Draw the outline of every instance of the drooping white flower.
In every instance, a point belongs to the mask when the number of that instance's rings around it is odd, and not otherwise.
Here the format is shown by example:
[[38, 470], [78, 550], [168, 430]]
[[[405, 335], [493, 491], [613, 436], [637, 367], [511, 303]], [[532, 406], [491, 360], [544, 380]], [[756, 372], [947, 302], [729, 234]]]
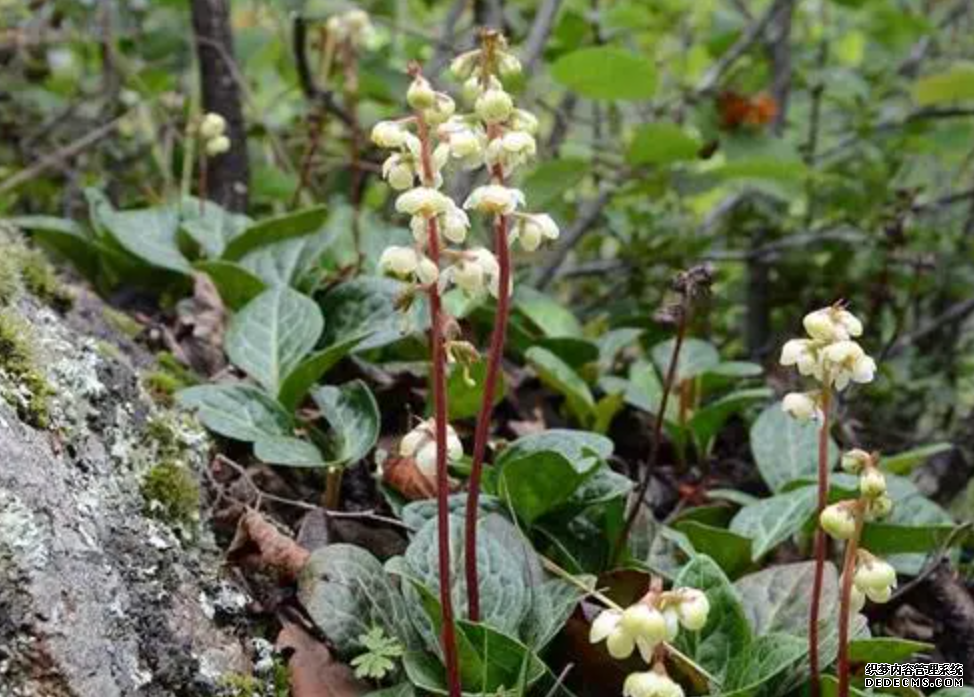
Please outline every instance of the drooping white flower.
[[[400, 442], [399, 452], [402, 457], [413, 458], [420, 472], [429, 479], [434, 479], [437, 473], [436, 463], [438, 450], [436, 442], [435, 419], [430, 419], [421, 423], [408, 433]], [[446, 429], [447, 462], [457, 462], [463, 457], [463, 448], [462, 443], [453, 427], [447, 424]]]
[[698, 631], [706, 625], [710, 609], [710, 603], [705, 593], [697, 589], [691, 588], [685, 588], [678, 591], [682, 599], [676, 607], [678, 617], [681, 624], [690, 631]]
[[810, 336], [814, 339], [827, 342], [844, 341], [862, 334], [863, 327], [861, 321], [850, 312], [841, 307], [833, 306], [815, 311], [805, 316], [803, 320], [803, 325]]
[[465, 168], [474, 168], [483, 164], [484, 152], [487, 141], [486, 135], [481, 127], [470, 123], [467, 119], [460, 117], [454, 117], [442, 125], [438, 131], [438, 135], [448, 146], [452, 158], [460, 161]]
[[520, 244], [525, 251], [531, 252], [536, 251], [543, 241], [558, 239], [560, 232], [558, 227], [554, 220], [548, 214], [525, 214], [519, 215], [512, 235]]
[[436, 92], [433, 104], [430, 108], [423, 110], [423, 118], [432, 126], [437, 126], [447, 121], [454, 115], [456, 108], [454, 100], [444, 93]]
[[379, 121], [373, 128], [371, 134], [371, 138], [374, 143], [380, 147], [389, 149], [402, 147], [406, 141], [407, 135], [411, 135], [405, 127], [400, 123], [392, 121]]
[[205, 149], [207, 156], [212, 157], [216, 157], [229, 151], [232, 143], [226, 135], [220, 135], [206, 142]]
[[536, 116], [532, 113], [526, 110], [520, 109], [514, 109], [510, 118], [509, 126], [512, 130], [525, 132], [533, 135], [537, 133], [539, 126], [539, 122]]
[[464, 208], [477, 210], [478, 212], [495, 215], [500, 214], [506, 215], [514, 212], [519, 206], [523, 206], [525, 202], [523, 193], [519, 190], [496, 184], [477, 187], [469, 196], [464, 203]]
[[461, 54], [455, 57], [451, 63], [450, 70], [455, 77], [460, 80], [466, 80], [471, 76], [480, 59], [481, 53], [479, 49], [475, 49]]
[[869, 554], [867, 560], [858, 564], [853, 579], [854, 585], [872, 601], [878, 603], [883, 603], [889, 600], [893, 590], [897, 585], [896, 571], [892, 565]]
[[443, 213], [454, 205], [451, 199], [436, 189], [427, 187], [417, 187], [400, 195], [396, 201], [396, 210], [401, 213], [429, 218]]
[[199, 130], [199, 135], [205, 140], [211, 140], [223, 135], [226, 129], [226, 119], [221, 115], [214, 112], [209, 112], [205, 114], [200, 123]]
[[510, 131], [501, 137], [493, 139], [488, 145], [485, 156], [486, 163], [491, 166], [500, 165], [508, 172], [525, 163], [536, 154], [536, 143], [534, 137], [524, 131]]
[[787, 414], [800, 421], [807, 421], [819, 418], [821, 413], [818, 403], [817, 397], [817, 393], [799, 393], [793, 392], [785, 395], [782, 402], [782, 408]]
[[657, 610], [641, 603], [629, 607], [622, 612], [612, 609], [603, 611], [594, 621], [590, 630], [590, 643], [606, 642], [606, 648], [612, 657], [621, 660], [627, 658], [638, 648], [644, 659], [649, 661], [657, 644], [665, 638], [666, 625], [662, 614]]
[[484, 248], [476, 248], [465, 250], [460, 258], [443, 273], [443, 281], [447, 283], [451, 282], [469, 295], [474, 296], [481, 294], [486, 289], [496, 298], [499, 294], [499, 265], [492, 252]]
[[824, 530], [832, 537], [839, 540], [847, 540], [851, 538], [855, 532], [856, 523], [854, 516], [849, 507], [841, 504], [833, 504], [826, 507], [822, 512], [820, 516], [820, 522]]
[[866, 510], [866, 514], [867, 520], [873, 521], [882, 519], [889, 515], [893, 507], [893, 500], [887, 495], [881, 495], [867, 501]]
[[882, 472], [874, 467], [868, 467], [861, 473], [859, 483], [861, 495], [867, 498], [876, 498], [886, 494], [887, 488], [886, 480]]
[[667, 676], [655, 671], [631, 673], [624, 682], [623, 691], [624, 697], [684, 697], [684, 692], [681, 686]]
[[332, 16], [326, 24], [329, 32], [338, 43], [349, 39], [355, 46], [369, 45], [375, 38], [375, 31], [368, 14], [364, 11], [359, 9], [353, 9], [341, 14]]
[[521, 73], [522, 67], [520, 60], [513, 54], [506, 52], [502, 52], [498, 57], [498, 70], [502, 77], [507, 78], [515, 77]]
[[414, 167], [411, 157], [398, 154], [393, 154], [384, 161], [382, 168], [382, 175], [393, 189], [400, 191], [406, 190], [414, 186], [416, 173]]
[[820, 378], [821, 368], [819, 356], [821, 345], [814, 341], [805, 339], [793, 339], [786, 342], [782, 348], [780, 360], [781, 365], [786, 366], [796, 365], [801, 375], [813, 375]]
[[486, 123], [491, 124], [502, 123], [508, 119], [513, 110], [513, 99], [501, 86], [492, 86], [485, 90], [476, 98], [475, 107], [476, 114]]
[[378, 263], [378, 269], [383, 274], [393, 276], [402, 280], [416, 280], [425, 285], [436, 282], [439, 274], [436, 264], [431, 260], [411, 247], [391, 246], [383, 251]]
[[436, 93], [427, 79], [418, 74], [412, 81], [407, 91], [406, 99], [410, 107], [418, 111], [422, 111], [433, 107], [436, 101]]
[[858, 475], [867, 467], [873, 465], [873, 457], [866, 451], [859, 449], [853, 449], [844, 454], [841, 459], [841, 466], [843, 470], [851, 474]]
[[470, 226], [470, 222], [466, 213], [458, 207], [454, 206], [447, 211], [442, 217], [442, 225], [441, 227], [444, 237], [451, 242], [458, 244], [463, 243], [466, 238], [467, 233]]
[[822, 370], [832, 381], [837, 390], [843, 390], [850, 382], [867, 383], [873, 380], [876, 368], [875, 360], [867, 355], [857, 342], [850, 340], [839, 340], [823, 348], [821, 352]]

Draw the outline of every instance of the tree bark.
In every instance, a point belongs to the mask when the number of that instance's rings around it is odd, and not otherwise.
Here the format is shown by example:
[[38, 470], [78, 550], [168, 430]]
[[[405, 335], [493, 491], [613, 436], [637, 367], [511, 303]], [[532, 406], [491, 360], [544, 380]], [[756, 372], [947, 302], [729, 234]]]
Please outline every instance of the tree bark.
[[249, 191], [249, 164], [246, 139], [246, 130], [242, 111], [241, 88], [237, 80], [238, 73], [234, 56], [229, 0], [191, 0], [193, 26], [200, 69], [202, 104], [205, 112], [216, 112], [225, 118], [231, 146], [229, 151], [207, 162], [207, 197], [230, 210], [243, 212], [247, 207]]

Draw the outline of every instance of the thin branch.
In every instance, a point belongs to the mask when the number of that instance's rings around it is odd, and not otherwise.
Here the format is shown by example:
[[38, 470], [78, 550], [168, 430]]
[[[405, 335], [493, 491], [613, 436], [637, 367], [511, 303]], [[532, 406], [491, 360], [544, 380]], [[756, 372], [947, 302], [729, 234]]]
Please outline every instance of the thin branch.
[[599, 218], [603, 210], [614, 194], [614, 187], [604, 184], [596, 197], [583, 204], [575, 221], [565, 233], [561, 244], [553, 251], [551, 259], [544, 265], [538, 275], [536, 285], [540, 288], [544, 288], [551, 282], [572, 249], [579, 240]]
[[972, 298], [955, 304], [929, 322], [913, 332], [904, 335], [895, 343], [888, 353], [891, 357], [897, 355], [907, 348], [949, 327], [966, 320], [974, 311], [974, 298]]
[[535, 19], [525, 44], [522, 56], [522, 62], [524, 71], [527, 76], [532, 75], [535, 66], [542, 54], [545, 45], [550, 35], [563, 0], [544, 0], [536, 12]]

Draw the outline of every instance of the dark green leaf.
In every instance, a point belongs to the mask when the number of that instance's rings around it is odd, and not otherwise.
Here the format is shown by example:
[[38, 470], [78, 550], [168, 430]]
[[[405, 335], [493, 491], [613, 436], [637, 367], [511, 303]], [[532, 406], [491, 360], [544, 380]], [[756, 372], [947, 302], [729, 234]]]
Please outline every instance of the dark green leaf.
[[949, 451], [953, 448], [953, 444], [944, 442], [924, 446], [881, 458], [880, 465], [882, 469], [897, 475], [909, 475], [916, 466], [923, 464], [933, 456]]
[[328, 450], [329, 466], [344, 466], [363, 460], [378, 440], [381, 419], [378, 406], [371, 391], [362, 380], [354, 380], [339, 387], [331, 386], [322, 386], [312, 392], [312, 396], [322, 415], [331, 428], [328, 438]]
[[[785, 413], [780, 402], [774, 402], [763, 411], [753, 425], [750, 432], [750, 445], [757, 466], [762, 476], [772, 490], [781, 491], [797, 480], [817, 477], [819, 426], [814, 421], [801, 422]], [[834, 463], [839, 455], [839, 449], [830, 437], [829, 442], [829, 464]]]
[[584, 425], [588, 423], [591, 419], [595, 404], [592, 394], [584, 380], [568, 365], [554, 354], [538, 345], [528, 350], [524, 357], [537, 373], [542, 382], [551, 389], [565, 396], [567, 406], [578, 422]]
[[218, 260], [209, 260], [194, 263], [194, 268], [206, 273], [211, 279], [219, 292], [224, 303], [233, 310], [239, 310], [265, 290], [264, 282], [236, 263]]
[[176, 236], [179, 224], [178, 211], [171, 207], [164, 207], [124, 211], [118, 211], [104, 206], [99, 213], [99, 219], [113, 239], [128, 252], [154, 266], [186, 275], [192, 272], [192, 268], [179, 249]]
[[358, 345], [357, 351], [363, 351], [388, 345], [411, 334], [424, 331], [428, 324], [428, 318], [425, 312], [404, 314], [396, 308], [396, 302], [406, 289], [406, 285], [389, 278], [360, 277], [340, 285], [320, 298], [320, 305], [325, 315], [326, 325], [324, 340], [327, 344], [333, 344], [352, 336], [370, 335]]
[[805, 487], [786, 493], [773, 496], [742, 508], [734, 517], [730, 526], [731, 531], [751, 539], [752, 543], [752, 558], [756, 562], [777, 546], [799, 532], [813, 515], [816, 509], [817, 497], [814, 487]]
[[651, 59], [620, 48], [608, 46], [599, 46], [580, 49], [561, 57], [551, 67], [552, 76], [559, 82], [583, 97], [599, 100], [644, 100], [652, 98], [655, 94], [657, 81], [655, 65]]
[[936, 648], [933, 644], [894, 637], [873, 637], [869, 638], [857, 639], [849, 642], [849, 660], [854, 663], [878, 662], [883, 663], [897, 663], [902, 662], [919, 653], [928, 653]]
[[254, 443], [254, 455], [261, 461], [269, 464], [296, 467], [321, 468], [328, 464], [319, 449], [311, 442], [290, 436], [262, 437]]
[[313, 385], [343, 358], [349, 354], [354, 348], [367, 338], [367, 334], [346, 338], [331, 346], [313, 353], [305, 358], [285, 377], [278, 394], [278, 399], [285, 408], [293, 410], [298, 407]]
[[926, 76], [916, 81], [913, 90], [914, 98], [919, 105], [926, 106], [968, 100], [974, 100], [974, 66], [966, 64], [958, 64], [951, 67], [947, 72]]
[[685, 534], [697, 552], [711, 557], [730, 578], [736, 578], [751, 566], [751, 542], [749, 538], [738, 535], [728, 530], [691, 520], [675, 522], [674, 527]]
[[208, 429], [226, 437], [247, 442], [253, 442], [269, 436], [289, 435], [293, 427], [290, 415], [268, 394], [256, 387], [244, 384], [213, 384], [191, 387], [180, 391], [176, 397], [181, 406], [196, 411], [198, 418]]
[[321, 228], [327, 215], [327, 209], [324, 205], [307, 209], [263, 220], [249, 227], [228, 242], [223, 253], [223, 258], [232, 261], [240, 260], [247, 253], [266, 245], [311, 234]]
[[[479, 413], [481, 406], [485, 384], [487, 367], [485, 359], [481, 359], [468, 368], [458, 365], [454, 366], [449, 375], [447, 386], [447, 402], [449, 410], [449, 417], [451, 421], [460, 420], [474, 417]], [[505, 392], [504, 371], [500, 370], [497, 375], [493, 402], [495, 406], [503, 399]], [[468, 379], [474, 383], [469, 385]]]
[[646, 164], [667, 165], [677, 162], [696, 159], [701, 148], [701, 141], [677, 124], [662, 121], [642, 125], [636, 132], [628, 150], [627, 159], [631, 164], [640, 165]]

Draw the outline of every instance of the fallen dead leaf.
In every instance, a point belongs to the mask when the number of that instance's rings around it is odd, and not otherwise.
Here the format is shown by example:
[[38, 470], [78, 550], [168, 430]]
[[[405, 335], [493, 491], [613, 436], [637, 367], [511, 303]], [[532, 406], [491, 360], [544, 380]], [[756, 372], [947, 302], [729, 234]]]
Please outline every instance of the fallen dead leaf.
[[277, 638], [277, 649], [289, 655], [288, 665], [291, 693], [292, 697], [359, 697], [371, 691], [369, 686], [355, 677], [351, 668], [333, 658], [327, 647], [310, 634], [300, 624], [285, 622]]
[[271, 568], [276, 570], [288, 579], [295, 578], [307, 563], [310, 552], [286, 535], [281, 532], [256, 511], [250, 511], [240, 518], [235, 537], [228, 551], [228, 560], [238, 564], [260, 568]]

